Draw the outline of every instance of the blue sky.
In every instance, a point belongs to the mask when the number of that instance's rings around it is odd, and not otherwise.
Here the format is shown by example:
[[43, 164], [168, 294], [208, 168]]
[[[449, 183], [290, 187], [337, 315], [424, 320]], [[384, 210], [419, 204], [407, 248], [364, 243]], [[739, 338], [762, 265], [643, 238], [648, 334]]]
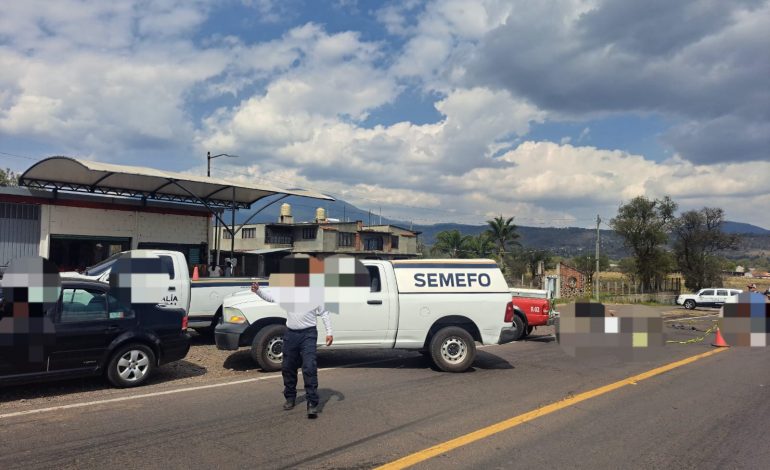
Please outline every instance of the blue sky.
[[317, 189], [389, 217], [423, 223], [451, 222], [480, 223], [497, 214], [515, 216], [518, 224], [540, 226], [591, 226], [597, 213], [608, 221], [620, 204], [637, 195], [673, 197], [683, 210], [708, 206], [724, 207], [729, 219], [770, 227], [766, 209], [770, 204], [770, 95], [766, 77], [770, 76], [770, 5], [769, 1], [558, 0], [534, 2], [500, 0], [370, 1], [183, 0], [103, 2], [94, 0], [10, 1], [0, 13], [0, 165], [22, 171], [38, 158], [59, 155], [205, 174], [205, 152], [238, 154], [241, 158], [215, 160], [212, 175], [231, 179]]

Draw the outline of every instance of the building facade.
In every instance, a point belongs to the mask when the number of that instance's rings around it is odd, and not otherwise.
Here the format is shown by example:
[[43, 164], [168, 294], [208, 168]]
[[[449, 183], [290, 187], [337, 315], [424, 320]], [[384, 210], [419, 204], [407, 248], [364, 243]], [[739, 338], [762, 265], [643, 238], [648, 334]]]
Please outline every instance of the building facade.
[[53, 260], [62, 271], [81, 269], [94, 264], [120, 251], [144, 248], [169, 249], [183, 252], [191, 265], [205, 263], [208, 249], [207, 241], [210, 235], [210, 217], [207, 210], [189, 205], [151, 201], [142, 202], [138, 200], [100, 195], [76, 194], [14, 187], [0, 189], [0, 266], [5, 266], [15, 257], [37, 255]]
[[[317, 217], [314, 221], [295, 223], [292, 218], [289, 205], [283, 204], [278, 222], [245, 225], [235, 234], [234, 247], [239, 265], [244, 266], [246, 275], [267, 276], [278, 269], [278, 260], [288, 254], [308, 254], [322, 259], [334, 255], [346, 254], [361, 259], [405, 259], [419, 257], [418, 244], [418, 232], [394, 225], [364, 226], [362, 221], [342, 222], [325, 218], [323, 210], [317, 211]], [[219, 245], [222, 252], [228, 255], [233, 241], [227, 228], [218, 227]], [[216, 246], [216, 239], [211, 239], [211, 247]]]

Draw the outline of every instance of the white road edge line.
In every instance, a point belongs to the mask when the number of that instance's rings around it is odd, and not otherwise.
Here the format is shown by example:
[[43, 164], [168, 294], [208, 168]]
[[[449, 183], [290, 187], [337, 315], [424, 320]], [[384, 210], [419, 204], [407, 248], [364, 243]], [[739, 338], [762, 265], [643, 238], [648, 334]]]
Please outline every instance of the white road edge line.
[[[163, 391], [99, 400], [36, 409], [0, 414], [0, 419], [4, 419], [47, 412], [92, 406], [140, 399], [145, 398], [209, 389], [273, 379], [281, 377], [280, 373], [271, 375], [220, 383]], [[322, 368], [318, 371], [329, 371], [389, 361], [393, 361], [396, 358], [352, 364], [338, 367]]]

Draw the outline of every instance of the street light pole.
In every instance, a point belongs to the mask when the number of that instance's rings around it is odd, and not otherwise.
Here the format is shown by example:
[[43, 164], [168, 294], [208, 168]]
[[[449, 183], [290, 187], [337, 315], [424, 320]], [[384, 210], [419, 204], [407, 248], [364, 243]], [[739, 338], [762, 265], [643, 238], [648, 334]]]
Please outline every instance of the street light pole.
[[[219, 219], [215, 217], [215, 232], [214, 243], [216, 251], [216, 260], [215, 264], [219, 266], [220, 260], [220, 232], [218, 223]], [[211, 164], [211, 160], [223, 156], [233, 158], [238, 158], [238, 155], [233, 155], [225, 153], [218, 154], [212, 156], [210, 150], [207, 153], [207, 177], [210, 177]]]

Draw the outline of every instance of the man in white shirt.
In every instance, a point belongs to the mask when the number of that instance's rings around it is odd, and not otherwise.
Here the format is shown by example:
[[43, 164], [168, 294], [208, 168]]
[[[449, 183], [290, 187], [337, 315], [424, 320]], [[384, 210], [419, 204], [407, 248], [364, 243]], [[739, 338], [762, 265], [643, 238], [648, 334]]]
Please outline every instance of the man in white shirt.
[[[317, 330], [317, 317], [321, 316], [326, 332], [326, 345], [330, 346], [333, 342], [333, 333], [329, 313], [321, 304], [311, 310], [302, 312], [287, 311], [287, 329], [283, 339], [283, 348], [282, 373], [284, 384], [284, 396], [286, 400], [283, 406], [283, 410], [290, 410], [294, 408], [296, 402], [298, 374], [297, 370], [301, 364], [306, 394], [308, 418], [317, 418], [319, 399], [317, 392], [318, 385], [316, 356]], [[258, 282], [253, 282], [251, 290], [265, 301], [275, 303], [274, 299], [260, 288]]]

